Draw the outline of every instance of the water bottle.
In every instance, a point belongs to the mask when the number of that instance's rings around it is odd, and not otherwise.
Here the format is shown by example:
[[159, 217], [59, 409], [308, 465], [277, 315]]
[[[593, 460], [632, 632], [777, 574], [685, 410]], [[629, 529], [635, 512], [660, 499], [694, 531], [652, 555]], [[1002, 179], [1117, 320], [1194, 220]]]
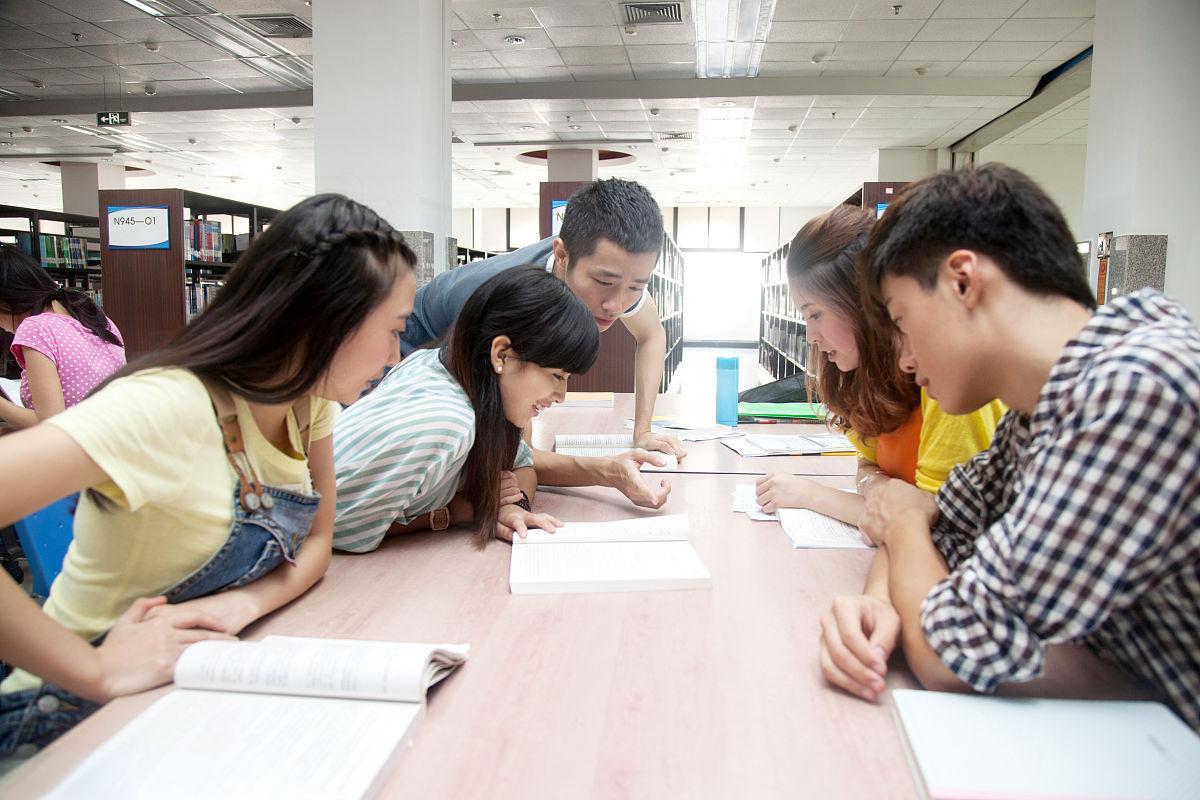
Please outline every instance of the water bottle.
[[717, 357], [716, 422], [721, 425], [736, 426], [738, 421], [738, 392], [739, 360], [735, 357]]

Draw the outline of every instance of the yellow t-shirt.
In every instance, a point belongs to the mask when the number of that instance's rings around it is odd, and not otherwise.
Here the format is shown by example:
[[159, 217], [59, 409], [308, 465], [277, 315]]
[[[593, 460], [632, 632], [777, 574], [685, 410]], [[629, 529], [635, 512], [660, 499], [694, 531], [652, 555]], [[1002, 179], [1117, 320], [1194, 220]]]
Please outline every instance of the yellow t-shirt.
[[[994, 400], [973, 412], [963, 415], [951, 415], [943, 411], [938, 403], [922, 387], [920, 411], [921, 418], [916, 449], [915, 486], [931, 493], [937, 493], [952, 469], [990, 446], [996, 427], [1007, 408], [1000, 400]], [[866, 443], [851, 431], [846, 434], [862, 458], [879, 464], [876, 439]]]
[[[114, 502], [117, 508], [101, 509], [85, 492], [81, 494], [74, 524], [74, 538], [44, 607], [47, 614], [88, 641], [108, 629], [136, 598], [159, 595], [206, 563], [226, 543], [233, 518], [233, 492], [238, 479], [228, 462], [208, 392], [192, 372], [178, 368], [146, 370], [114, 382], [100, 392], [46, 421], [64, 430], [112, 479], [94, 488]], [[293, 453], [279, 452], [260, 432], [244, 399], [233, 397], [248, 457], [263, 483], [309, 494], [313, 488], [294, 416], [289, 411], [287, 423]], [[313, 398], [310, 402], [310, 442], [330, 436], [340, 407], [335, 402]], [[18, 670], [0, 688], [7, 693], [38, 685], [38, 678]]]

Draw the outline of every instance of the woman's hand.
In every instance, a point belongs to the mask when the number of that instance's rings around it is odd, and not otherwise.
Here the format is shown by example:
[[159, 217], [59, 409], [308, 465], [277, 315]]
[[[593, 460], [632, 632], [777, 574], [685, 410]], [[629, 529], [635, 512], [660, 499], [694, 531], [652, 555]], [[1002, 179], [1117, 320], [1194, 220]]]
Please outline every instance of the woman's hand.
[[564, 523], [550, 515], [542, 513], [533, 513], [515, 505], [505, 505], [500, 508], [498, 516], [497, 537], [505, 541], [512, 542], [515, 534], [525, 538], [529, 529], [539, 529], [552, 533]]
[[774, 513], [780, 508], [812, 508], [813, 487], [818, 485], [809, 479], [799, 476], [777, 473], [759, 478], [756, 483], [756, 498], [765, 513]]

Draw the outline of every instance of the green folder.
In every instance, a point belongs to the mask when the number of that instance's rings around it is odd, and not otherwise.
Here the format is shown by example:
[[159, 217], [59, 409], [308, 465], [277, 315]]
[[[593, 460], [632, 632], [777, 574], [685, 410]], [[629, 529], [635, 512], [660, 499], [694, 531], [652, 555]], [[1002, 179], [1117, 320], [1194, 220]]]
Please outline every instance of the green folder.
[[738, 407], [739, 418], [765, 418], [816, 421], [824, 421], [826, 417], [826, 410], [823, 404], [803, 402], [783, 403], [757, 403], [739, 402]]

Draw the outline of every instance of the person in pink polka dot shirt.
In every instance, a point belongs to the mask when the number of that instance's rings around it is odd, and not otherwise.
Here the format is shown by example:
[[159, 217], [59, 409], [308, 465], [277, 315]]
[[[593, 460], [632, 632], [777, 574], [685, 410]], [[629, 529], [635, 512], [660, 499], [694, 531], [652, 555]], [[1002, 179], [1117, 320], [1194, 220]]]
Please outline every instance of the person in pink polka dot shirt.
[[11, 352], [22, 369], [20, 406], [0, 397], [0, 423], [16, 429], [26, 428], [81, 401], [98, 385], [126, 363], [121, 333], [85, 293], [60, 288], [35, 259], [14, 247], [4, 245], [0, 250], [0, 328], [14, 334]]

